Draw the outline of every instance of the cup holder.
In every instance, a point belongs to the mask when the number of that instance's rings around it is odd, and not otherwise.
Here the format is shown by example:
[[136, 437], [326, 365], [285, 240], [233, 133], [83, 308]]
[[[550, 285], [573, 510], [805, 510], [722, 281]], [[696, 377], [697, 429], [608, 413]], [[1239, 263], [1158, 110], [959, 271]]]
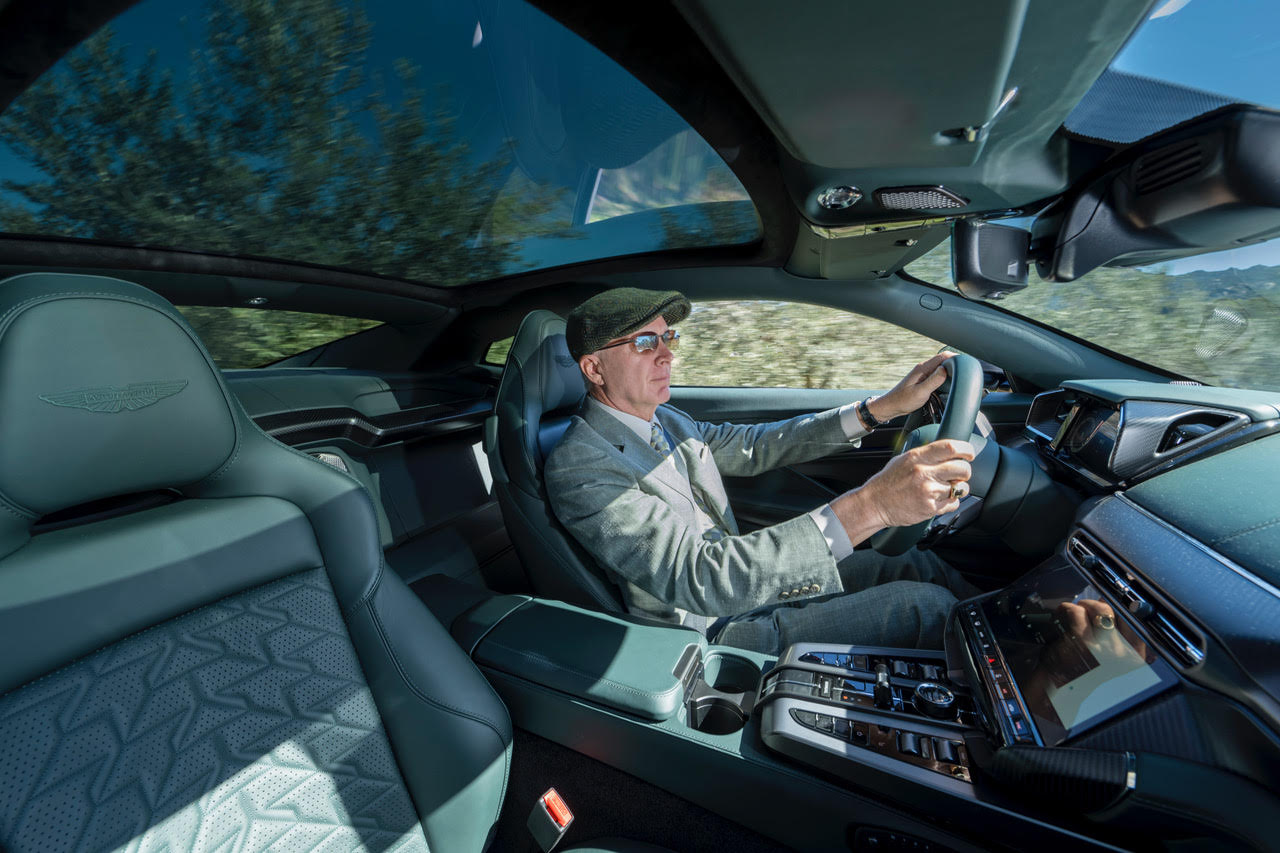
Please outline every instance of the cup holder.
[[704, 661], [702, 677], [707, 686], [720, 693], [755, 693], [760, 677], [760, 670], [753, 662], [738, 656], [712, 652]]
[[731, 734], [743, 728], [748, 717], [737, 704], [725, 698], [714, 696], [705, 696], [689, 702], [689, 723], [691, 727], [704, 733], [718, 735]]
[[692, 682], [686, 696], [688, 725], [692, 728], [708, 734], [723, 735], [735, 733], [744, 727], [752, 709], [760, 676], [759, 667], [749, 660], [738, 656], [713, 652], [702, 661], [698, 673], [699, 677]]

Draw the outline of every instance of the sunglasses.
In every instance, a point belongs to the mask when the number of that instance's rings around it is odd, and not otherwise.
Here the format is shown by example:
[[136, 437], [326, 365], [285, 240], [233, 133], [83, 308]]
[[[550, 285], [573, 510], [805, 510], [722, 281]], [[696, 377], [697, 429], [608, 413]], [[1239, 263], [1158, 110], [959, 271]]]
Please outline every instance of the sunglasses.
[[603, 346], [601, 350], [625, 345], [632, 344], [637, 352], [643, 354], [657, 349], [659, 340], [665, 342], [669, 350], [677, 349], [681, 335], [676, 329], [669, 329], [661, 335], [650, 333], [643, 333], [621, 341]]

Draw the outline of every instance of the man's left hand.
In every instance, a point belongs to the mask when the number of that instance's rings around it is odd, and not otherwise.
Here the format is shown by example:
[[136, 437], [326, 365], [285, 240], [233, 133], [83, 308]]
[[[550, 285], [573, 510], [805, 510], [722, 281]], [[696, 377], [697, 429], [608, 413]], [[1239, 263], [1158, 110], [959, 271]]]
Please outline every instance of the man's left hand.
[[916, 411], [926, 403], [932, 393], [944, 383], [946, 374], [942, 364], [956, 354], [951, 352], [943, 352], [916, 365], [887, 393], [871, 401], [868, 405], [872, 415], [881, 422], [889, 421], [896, 417]]

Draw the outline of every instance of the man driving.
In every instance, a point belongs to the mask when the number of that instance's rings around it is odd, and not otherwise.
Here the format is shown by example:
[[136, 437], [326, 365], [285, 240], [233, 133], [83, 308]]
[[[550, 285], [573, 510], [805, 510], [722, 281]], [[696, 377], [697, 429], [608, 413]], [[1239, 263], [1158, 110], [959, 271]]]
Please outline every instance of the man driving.
[[974, 447], [967, 441], [941, 440], [901, 453], [867, 482], [802, 516], [741, 535], [720, 476], [753, 476], [778, 467], [806, 462], [839, 451], [885, 422], [920, 408], [944, 380], [945, 353], [918, 364], [888, 393], [827, 411], [769, 424], [742, 425], [701, 423], [669, 405], [672, 351], [680, 341], [675, 325], [690, 315], [690, 302], [681, 293], [619, 288], [593, 296], [568, 314], [565, 337], [587, 383], [587, 399], [544, 466], [548, 496], [559, 520], [620, 586], [629, 612], [698, 629], [717, 643], [773, 654], [798, 641], [940, 649], [945, 618], [957, 598], [978, 592], [931, 552], [914, 551], [897, 558], [853, 548], [882, 528], [911, 525], [956, 509], [967, 492]]

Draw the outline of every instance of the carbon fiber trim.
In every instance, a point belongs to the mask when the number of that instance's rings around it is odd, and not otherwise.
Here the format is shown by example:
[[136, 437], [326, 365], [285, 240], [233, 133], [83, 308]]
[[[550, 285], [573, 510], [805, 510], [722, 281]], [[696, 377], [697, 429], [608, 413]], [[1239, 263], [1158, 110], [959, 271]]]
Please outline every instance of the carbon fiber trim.
[[269, 435], [281, 442], [296, 447], [315, 442], [343, 439], [371, 448], [419, 438], [433, 437], [464, 429], [480, 426], [492, 412], [492, 401], [483, 400], [460, 405], [438, 404], [405, 410], [380, 416], [369, 416], [346, 407], [301, 410], [254, 417], [255, 423]]
[[[1190, 453], [1210, 440], [1219, 438], [1231, 431], [1246, 426], [1250, 421], [1246, 416], [1238, 412], [1171, 402], [1140, 400], [1129, 400], [1123, 404], [1123, 420], [1112, 459], [1112, 471], [1118, 479], [1127, 480], [1174, 457]], [[1185, 442], [1164, 452], [1158, 450], [1166, 435], [1175, 422], [1202, 416], [1206, 421], [1221, 420], [1221, 424], [1207, 434]]]

